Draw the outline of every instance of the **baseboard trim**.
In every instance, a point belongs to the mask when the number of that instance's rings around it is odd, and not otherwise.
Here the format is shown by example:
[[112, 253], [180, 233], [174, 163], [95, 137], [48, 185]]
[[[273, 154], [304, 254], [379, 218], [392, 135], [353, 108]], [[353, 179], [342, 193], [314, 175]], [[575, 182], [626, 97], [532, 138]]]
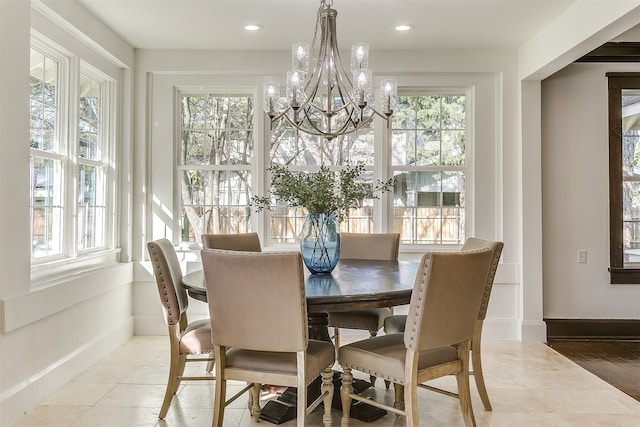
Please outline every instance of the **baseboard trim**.
[[86, 369], [94, 364], [106, 354], [114, 350], [132, 337], [133, 327], [133, 318], [129, 317], [119, 322], [90, 341], [66, 355], [46, 368], [20, 383], [0, 393], [0, 426], [8, 426], [12, 424], [25, 414], [33, 409], [56, 390], [61, 387]]
[[640, 320], [636, 319], [545, 319], [544, 320], [547, 326], [547, 341], [562, 340], [583, 340], [606, 341], [604, 340], [619, 341], [640, 340]]

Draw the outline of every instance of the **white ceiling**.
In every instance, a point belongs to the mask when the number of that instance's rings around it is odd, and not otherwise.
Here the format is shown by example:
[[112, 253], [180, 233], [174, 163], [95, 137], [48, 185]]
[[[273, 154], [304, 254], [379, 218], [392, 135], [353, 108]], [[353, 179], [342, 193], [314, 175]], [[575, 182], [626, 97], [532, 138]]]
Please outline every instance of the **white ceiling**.
[[[518, 47], [543, 29], [578, 0], [335, 0], [333, 7], [338, 11], [337, 28], [339, 44], [345, 48], [354, 42], [366, 42], [374, 49], [492, 48]], [[317, 10], [321, 0], [76, 0], [133, 46], [137, 48], [156, 49], [288, 49], [293, 42], [312, 41]], [[400, 23], [410, 23], [416, 27], [407, 33], [397, 33], [392, 27]], [[249, 22], [263, 25], [261, 32], [247, 33], [243, 28]]]

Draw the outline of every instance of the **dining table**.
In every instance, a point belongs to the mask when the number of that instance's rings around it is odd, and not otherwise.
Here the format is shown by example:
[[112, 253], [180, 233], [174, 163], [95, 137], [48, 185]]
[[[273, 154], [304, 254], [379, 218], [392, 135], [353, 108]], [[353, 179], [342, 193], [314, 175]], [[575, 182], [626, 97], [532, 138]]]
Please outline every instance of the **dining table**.
[[[328, 313], [404, 305], [409, 304], [419, 262], [409, 261], [396, 261], [341, 259], [333, 271], [327, 274], [312, 274], [305, 268], [305, 288], [309, 333], [309, 338], [330, 341], [328, 326]], [[192, 298], [206, 302], [207, 296], [203, 270], [197, 270], [183, 276], [182, 285]]]
[[[328, 317], [330, 312], [350, 311], [409, 304], [417, 273], [419, 263], [410, 261], [396, 261], [341, 259], [333, 271], [327, 274], [312, 274], [305, 268], [305, 288], [309, 334], [309, 338], [331, 341], [328, 326]], [[279, 424], [295, 417], [296, 388], [289, 388], [276, 400], [269, 401], [262, 409], [260, 418], [275, 424]], [[192, 298], [202, 301], [208, 301], [203, 270], [197, 270], [183, 276], [182, 285]], [[385, 415], [388, 411], [353, 400], [350, 416], [362, 421], [371, 422]], [[369, 382], [357, 379], [353, 384], [355, 391], [360, 392], [369, 387]], [[320, 383], [309, 385], [308, 395], [312, 396], [316, 393], [320, 393]], [[333, 403], [334, 409], [341, 409], [340, 393], [335, 393]], [[339, 373], [334, 374], [334, 386], [340, 382]]]

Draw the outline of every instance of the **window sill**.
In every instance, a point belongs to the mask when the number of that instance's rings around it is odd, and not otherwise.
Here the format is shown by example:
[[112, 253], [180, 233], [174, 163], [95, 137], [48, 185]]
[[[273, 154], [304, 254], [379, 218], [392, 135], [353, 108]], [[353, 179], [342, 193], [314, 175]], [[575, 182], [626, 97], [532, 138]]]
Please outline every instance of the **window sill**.
[[106, 266], [118, 264], [120, 251], [118, 247], [117, 249], [98, 251], [89, 253], [73, 258], [67, 258], [41, 262], [32, 262], [31, 267], [31, 289], [54, 285], [67, 280], [73, 277]]
[[640, 268], [609, 268], [610, 276], [610, 284], [640, 284]]

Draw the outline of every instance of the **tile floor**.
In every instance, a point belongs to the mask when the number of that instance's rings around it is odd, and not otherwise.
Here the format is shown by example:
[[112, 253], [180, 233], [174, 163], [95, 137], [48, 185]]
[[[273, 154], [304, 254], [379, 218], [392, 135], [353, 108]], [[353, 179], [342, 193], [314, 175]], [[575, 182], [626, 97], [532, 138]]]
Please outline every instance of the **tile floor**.
[[[542, 343], [531, 343], [488, 341], [483, 344], [483, 362], [485, 366], [485, 377], [493, 407], [493, 412], [485, 412], [472, 382], [472, 400], [478, 426], [531, 427], [581, 426], [640, 427], [640, 403], [557, 353]], [[13, 427], [42, 426], [50, 427], [85, 426], [131, 427], [139, 426], [180, 427], [207, 427], [211, 425], [213, 394], [213, 383], [193, 382], [182, 385], [165, 420], [158, 420], [157, 415], [163, 397], [168, 366], [168, 339], [164, 337], [134, 337], [94, 366], [57, 391], [39, 406], [19, 420]], [[424, 390], [419, 390], [420, 426], [463, 426], [457, 399]], [[246, 397], [235, 401], [225, 412], [225, 426], [254, 426], [246, 408]], [[404, 426], [404, 419], [390, 413], [372, 424], [353, 420], [351, 426]], [[365, 392], [377, 399], [392, 402], [394, 392], [385, 390], [383, 381], [379, 380], [376, 387]], [[314, 411], [307, 425], [322, 426], [321, 411]], [[456, 387], [451, 377], [439, 380], [440, 385]], [[333, 409], [333, 425], [340, 426], [340, 412]], [[202, 373], [204, 364], [190, 368]], [[281, 426], [295, 426], [295, 420], [291, 420]], [[274, 425], [262, 420], [258, 425], [265, 426]]]

